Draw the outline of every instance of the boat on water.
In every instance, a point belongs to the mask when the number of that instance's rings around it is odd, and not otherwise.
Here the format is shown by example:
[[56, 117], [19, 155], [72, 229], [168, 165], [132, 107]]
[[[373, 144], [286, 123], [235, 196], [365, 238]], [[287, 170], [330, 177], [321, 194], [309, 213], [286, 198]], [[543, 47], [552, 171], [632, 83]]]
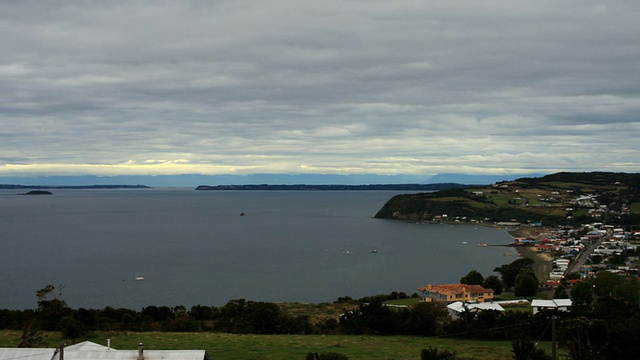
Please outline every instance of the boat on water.
[[377, 249], [373, 249], [372, 248], [371, 253], [376, 253], [379, 251]]
[[482, 247], [490, 246], [486, 243], [478, 243], [477, 246]]
[[135, 277], [135, 281], [143, 281], [144, 279], [145, 278], [141, 275], [136, 275]]
[[354, 254], [350, 251], [346, 251], [341, 254], [348, 255]]
[[469, 243], [465, 241], [462, 242], [463, 245], [467, 245]]

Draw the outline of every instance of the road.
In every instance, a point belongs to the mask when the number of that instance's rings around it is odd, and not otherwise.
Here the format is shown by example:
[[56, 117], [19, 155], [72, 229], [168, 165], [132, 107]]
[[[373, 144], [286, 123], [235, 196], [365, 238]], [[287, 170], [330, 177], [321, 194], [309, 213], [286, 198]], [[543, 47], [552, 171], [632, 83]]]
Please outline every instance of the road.
[[589, 256], [601, 243], [602, 238], [594, 243], [586, 245], [580, 252], [577, 257], [569, 266], [564, 274], [568, 274], [574, 272], [579, 271], [581, 266], [584, 265]]

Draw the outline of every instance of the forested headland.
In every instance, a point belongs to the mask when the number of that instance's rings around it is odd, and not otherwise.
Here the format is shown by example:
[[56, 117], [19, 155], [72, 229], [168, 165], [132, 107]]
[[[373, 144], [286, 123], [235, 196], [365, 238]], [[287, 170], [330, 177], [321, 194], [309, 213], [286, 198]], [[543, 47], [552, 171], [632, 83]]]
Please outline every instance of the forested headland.
[[393, 197], [379, 210], [375, 217], [415, 221], [451, 221], [492, 224], [500, 222], [516, 222], [524, 224], [539, 223], [550, 226], [580, 224], [596, 221], [633, 227], [640, 226], [640, 174], [592, 172], [590, 173], [559, 173], [537, 178], [525, 178], [497, 183], [492, 185], [441, 190], [436, 192], [399, 195]]

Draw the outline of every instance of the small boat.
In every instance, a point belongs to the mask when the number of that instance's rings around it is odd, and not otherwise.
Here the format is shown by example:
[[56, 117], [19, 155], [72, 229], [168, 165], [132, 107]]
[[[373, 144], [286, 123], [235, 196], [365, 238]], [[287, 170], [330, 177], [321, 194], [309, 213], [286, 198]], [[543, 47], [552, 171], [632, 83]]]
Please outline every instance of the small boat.
[[371, 253], [376, 253], [379, 251], [377, 249], [373, 249], [372, 248]]
[[346, 251], [341, 254], [347, 255], [351, 255], [353, 253], [349, 251]]
[[486, 243], [478, 243], [477, 246], [482, 247], [490, 246]]
[[463, 245], [467, 245], [469, 243], [465, 241], [462, 242]]
[[141, 275], [136, 275], [135, 277], [135, 281], [143, 281], [144, 279], [145, 278]]

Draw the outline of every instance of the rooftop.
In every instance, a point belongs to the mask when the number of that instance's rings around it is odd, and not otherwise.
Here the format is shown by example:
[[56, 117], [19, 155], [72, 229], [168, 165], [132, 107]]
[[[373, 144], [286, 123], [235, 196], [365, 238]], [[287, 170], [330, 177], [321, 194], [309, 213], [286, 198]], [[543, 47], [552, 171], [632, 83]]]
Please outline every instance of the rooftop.
[[455, 284], [430, 285], [432, 284], [418, 288], [419, 291], [426, 291], [435, 292], [446, 295], [450, 294], [471, 293], [494, 293], [493, 289], [485, 288], [479, 285]]
[[[137, 350], [119, 350], [87, 341], [66, 347], [64, 347], [64, 360], [137, 360], [141, 358], [145, 360], [210, 360], [209, 355], [203, 350], [148, 350], [141, 347]], [[0, 360], [13, 360], [17, 359], [26, 360], [60, 360], [60, 350], [56, 348], [0, 348]]]

